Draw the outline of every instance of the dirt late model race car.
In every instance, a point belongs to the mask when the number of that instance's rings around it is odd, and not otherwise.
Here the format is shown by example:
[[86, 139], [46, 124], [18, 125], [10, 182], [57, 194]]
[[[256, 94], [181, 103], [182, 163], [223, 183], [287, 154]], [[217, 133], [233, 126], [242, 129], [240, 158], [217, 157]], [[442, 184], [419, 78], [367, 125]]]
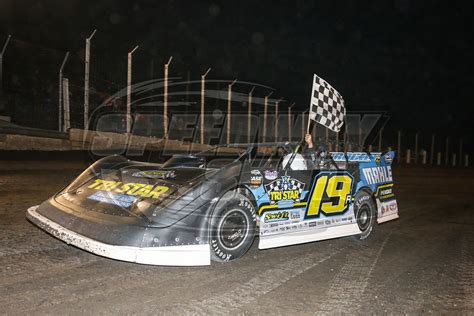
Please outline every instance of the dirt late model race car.
[[209, 265], [212, 260], [221, 262], [237, 259], [245, 254], [257, 235], [259, 250], [352, 235], [357, 239], [367, 239], [375, 224], [398, 218], [398, 207], [394, 196], [391, 164], [395, 152], [378, 153], [356, 152], [316, 152], [311, 155], [298, 150], [295, 143], [216, 147], [212, 151], [191, 155], [175, 155], [163, 164], [157, 164], [132, 161], [120, 156], [110, 156], [97, 161], [76, 178], [71, 184], [40, 205], [28, 208], [27, 219], [62, 241], [98, 255], [115, 259], [145, 264], [182, 266]]

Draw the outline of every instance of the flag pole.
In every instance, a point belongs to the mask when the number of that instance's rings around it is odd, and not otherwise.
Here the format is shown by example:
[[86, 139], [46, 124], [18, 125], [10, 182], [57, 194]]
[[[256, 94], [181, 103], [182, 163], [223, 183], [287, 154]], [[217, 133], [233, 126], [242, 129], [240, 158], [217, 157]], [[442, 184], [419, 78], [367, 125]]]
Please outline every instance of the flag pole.
[[308, 120], [306, 134], [308, 134], [310, 129], [310, 124], [311, 120], [310, 117], [310, 113], [308, 113]]

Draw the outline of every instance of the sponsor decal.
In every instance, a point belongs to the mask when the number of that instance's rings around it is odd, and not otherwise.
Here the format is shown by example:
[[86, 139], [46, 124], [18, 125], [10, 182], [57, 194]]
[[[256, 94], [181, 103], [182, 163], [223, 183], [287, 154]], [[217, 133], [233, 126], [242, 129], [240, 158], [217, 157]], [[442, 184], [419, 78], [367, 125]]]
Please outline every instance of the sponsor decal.
[[305, 186], [305, 183], [302, 182], [289, 176], [283, 176], [279, 179], [277, 179], [264, 186], [269, 196], [270, 201], [272, 204], [276, 202], [286, 200], [290, 200], [299, 201]]
[[309, 227], [315, 227], [317, 224], [317, 222], [315, 221], [311, 222], [309, 222]]
[[393, 187], [393, 183], [389, 183], [391, 184], [382, 185], [378, 187], [375, 195], [380, 201], [384, 201], [389, 200], [394, 198]]
[[258, 170], [251, 170], [250, 175], [250, 186], [253, 188], [258, 188], [262, 183], [262, 175], [260, 171]]
[[381, 161], [381, 156], [380, 155], [376, 155], [375, 157], [375, 161], [376, 163], [380, 163]]
[[370, 196], [366, 195], [361, 196], [359, 199], [357, 199], [354, 204], [358, 209], [362, 203], [363, 202], [370, 199]]
[[287, 211], [278, 211], [274, 212], [266, 212], [264, 216], [264, 221], [265, 223], [276, 222], [280, 222], [289, 220], [289, 212]]
[[362, 169], [365, 178], [368, 184], [376, 184], [380, 183], [393, 182], [391, 166], [379, 166], [381, 167], [376, 167], [366, 168]]
[[350, 152], [346, 153], [342, 152], [333, 152], [335, 153], [331, 153], [331, 155], [334, 161], [338, 162], [339, 161], [346, 161], [346, 155], [348, 161], [359, 162], [370, 162], [371, 160], [369, 154], [368, 154], [364, 152]]
[[126, 208], [130, 206], [132, 204], [137, 200], [137, 197], [132, 196], [128, 195], [110, 192], [107, 192], [99, 191], [88, 197], [88, 199], [109, 204], [115, 205]]
[[394, 199], [393, 201], [381, 203], [380, 210], [382, 215], [387, 215], [392, 214], [398, 212], [398, 206], [396, 201]]
[[139, 183], [125, 183], [117, 181], [113, 181], [97, 179], [92, 184], [87, 187], [90, 189], [111, 192], [134, 196], [139, 196], [145, 198], [152, 198], [157, 199], [161, 195], [169, 190], [169, 187], [157, 185], [158, 186]]
[[390, 153], [386, 153], [384, 157], [384, 160], [387, 162], [392, 162], [393, 160], [393, 158], [391, 154]]
[[292, 211], [291, 214], [291, 219], [300, 219], [301, 217], [301, 215], [299, 211]]
[[162, 179], [173, 178], [176, 176], [175, 171], [171, 170], [144, 170], [146, 171], [141, 171], [133, 173], [132, 176], [135, 177], [139, 177], [157, 179]]
[[274, 170], [265, 170], [264, 173], [265, 179], [270, 180], [275, 180], [278, 176], [278, 171]]

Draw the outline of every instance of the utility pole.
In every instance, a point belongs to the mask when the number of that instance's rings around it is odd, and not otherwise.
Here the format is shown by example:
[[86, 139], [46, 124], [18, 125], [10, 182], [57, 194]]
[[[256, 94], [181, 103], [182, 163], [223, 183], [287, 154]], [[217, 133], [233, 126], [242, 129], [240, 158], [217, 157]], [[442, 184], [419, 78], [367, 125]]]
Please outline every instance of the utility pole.
[[292, 139], [292, 135], [291, 124], [292, 123], [291, 116], [291, 111], [292, 107], [296, 104], [294, 103], [292, 103], [288, 108], [288, 133], [290, 143]]
[[267, 122], [268, 104], [268, 99], [273, 93], [273, 91], [266, 96], [265, 95], [264, 102], [264, 114], [263, 131], [263, 140], [261, 141], [265, 142], [266, 140], [267, 126]]
[[63, 131], [63, 124], [62, 120], [63, 120], [62, 116], [63, 110], [63, 70], [69, 56], [69, 51], [67, 51], [59, 70], [59, 90], [58, 111], [58, 131]]
[[169, 59], [168, 64], [167, 62], [164, 66], [164, 107], [163, 118], [164, 138], [167, 139], [168, 137], [168, 76], [169, 66], [172, 60], [173, 56], [172, 55]]
[[85, 61], [85, 70], [84, 91], [84, 130], [88, 130], [88, 126], [89, 120], [88, 121], [89, 111], [89, 83], [90, 61], [90, 45], [92, 37], [94, 36], [97, 30], [95, 28], [91, 35], [87, 38], [86, 39]]
[[201, 77], [201, 106], [200, 125], [200, 143], [204, 145], [205, 125], [205, 78], [211, 69], [210, 67]]
[[237, 81], [237, 79], [235, 79], [232, 83], [228, 84], [228, 95], [227, 114], [227, 144], [230, 144], [230, 139], [231, 139], [230, 135], [231, 131], [231, 107], [232, 91], [232, 87]]
[[251, 120], [252, 108], [253, 92], [255, 88], [254, 86], [249, 93], [248, 96], [248, 109], [247, 134], [247, 142], [250, 143], [251, 135]]
[[131, 133], [131, 94], [132, 74], [132, 55], [135, 50], [139, 48], [138, 44], [135, 48], [128, 53], [127, 74], [127, 105], [126, 126], [126, 133]]

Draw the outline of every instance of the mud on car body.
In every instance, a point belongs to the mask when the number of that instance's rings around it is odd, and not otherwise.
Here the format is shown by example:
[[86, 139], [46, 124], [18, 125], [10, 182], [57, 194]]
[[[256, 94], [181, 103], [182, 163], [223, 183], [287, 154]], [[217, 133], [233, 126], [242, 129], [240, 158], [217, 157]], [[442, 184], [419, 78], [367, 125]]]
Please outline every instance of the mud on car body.
[[164, 165], [132, 161], [120, 156], [112, 156], [101, 159], [89, 167], [68, 186], [43, 203], [27, 210], [27, 218], [34, 224], [67, 243], [96, 254], [115, 259], [146, 264], [183, 266], [188, 265], [208, 265], [212, 261], [231, 261], [244, 255], [258, 236], [258, 248], [263, 249], [352, 235], [359, 239], [365, 239], [370, 235], [375, 224], [398, 218], [398, 209], [393, 190], [392, 161], [395, 153], [327, 153], [300, 168], [295, 168], [292, 161], [305, 158], [297, 151], [298, 144], [286, 143], [222, 146], [201, 154], [173, 156]]

